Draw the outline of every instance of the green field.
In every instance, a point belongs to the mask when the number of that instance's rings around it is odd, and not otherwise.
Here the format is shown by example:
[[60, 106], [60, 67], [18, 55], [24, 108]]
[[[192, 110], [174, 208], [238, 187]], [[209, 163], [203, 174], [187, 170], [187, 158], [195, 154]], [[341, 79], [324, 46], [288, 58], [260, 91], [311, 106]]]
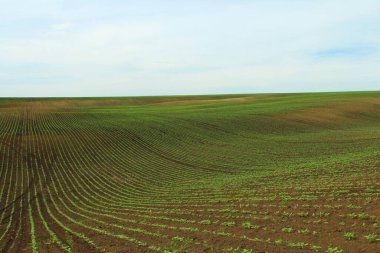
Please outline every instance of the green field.
[[343, 93], [277, 94], [197, 96], [98, 98], [0, 99], [0, 252], [6, 252], [227, 252], [242, 253], [265, 252], [380, 252], [380, 92], [349, 92]]

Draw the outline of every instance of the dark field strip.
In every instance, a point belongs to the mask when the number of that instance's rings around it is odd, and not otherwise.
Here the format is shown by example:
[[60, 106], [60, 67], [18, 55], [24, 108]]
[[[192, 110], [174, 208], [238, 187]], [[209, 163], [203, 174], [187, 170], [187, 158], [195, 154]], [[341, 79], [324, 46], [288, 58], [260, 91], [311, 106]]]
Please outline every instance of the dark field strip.
[[0, 252], [224, 252], [248, 253], [257, 252], [380, 252], [380, 92], [363, 92], [356, 93], [200, 96], [186, 97], [50, 99], [1, 99], [0, 107]]

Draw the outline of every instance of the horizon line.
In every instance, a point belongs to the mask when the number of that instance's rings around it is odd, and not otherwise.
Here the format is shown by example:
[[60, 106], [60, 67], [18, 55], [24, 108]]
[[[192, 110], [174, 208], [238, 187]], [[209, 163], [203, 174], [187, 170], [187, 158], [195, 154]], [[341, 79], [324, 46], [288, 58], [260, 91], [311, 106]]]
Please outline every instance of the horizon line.
[[293, 94], [308, 94], [331, 93], [361, 93], [376, 92], [380, 92], [380, 89], [376, 89], [372, 90], [345, 90], [323, 91], [308, 91], [276, 92], [272, 92], [250, 93], [214, 93], [192, 94], [169, 94], [147, 95], [136, 95], [114, 96], [40, 96], [42, 97], [34, 96], [0, 96], [0, 99], [19, 99], [28, 98], [32, 99], [45, 98], [134, 98], [157, 97], [180, 97], [203, 96], [218, 96], [229, 95], [233, 96], [242, 95], [270, 95]]

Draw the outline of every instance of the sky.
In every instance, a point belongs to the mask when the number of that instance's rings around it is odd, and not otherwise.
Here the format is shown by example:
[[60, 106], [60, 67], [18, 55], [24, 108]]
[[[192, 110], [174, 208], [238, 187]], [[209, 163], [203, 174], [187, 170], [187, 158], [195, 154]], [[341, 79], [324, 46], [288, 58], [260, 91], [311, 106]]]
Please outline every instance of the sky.
[[115, 96], [250, 93], [310, 92], [323, 91], [380, 90], [380, 0], [216, 0], [66, 0], [0, 0], [0, 97], [87, 96]]

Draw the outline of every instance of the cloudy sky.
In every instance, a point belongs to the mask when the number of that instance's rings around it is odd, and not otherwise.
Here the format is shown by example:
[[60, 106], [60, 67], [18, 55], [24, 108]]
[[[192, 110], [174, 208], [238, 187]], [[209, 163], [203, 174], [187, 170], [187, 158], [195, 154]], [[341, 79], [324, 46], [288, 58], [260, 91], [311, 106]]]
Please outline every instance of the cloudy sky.
[[205, 0], [86, 0], [0, 0], [0, 96], [115, 96], [181, 94], [240, 93], [366, 90], [380, 90], [380, 0]]

